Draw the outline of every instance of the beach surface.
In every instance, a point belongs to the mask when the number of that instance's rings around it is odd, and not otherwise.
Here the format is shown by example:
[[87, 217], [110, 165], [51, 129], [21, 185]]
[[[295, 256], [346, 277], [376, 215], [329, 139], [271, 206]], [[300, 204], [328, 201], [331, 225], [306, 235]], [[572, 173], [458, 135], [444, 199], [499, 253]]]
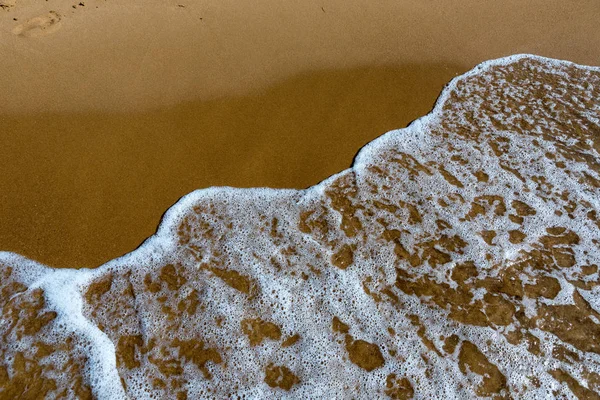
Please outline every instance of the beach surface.
[[598, 398], [600, 391], [600, 240], [600, 68], [530, 55], [519, 55], [488, 61], [449, 82], [432, 111], [403, 129], [390, 131], [361, 148], [351, 167], [306, 190], [213, 188], [193, 191], [167, 210], [156, 233], [133, 252], [94, 269], [52, 269], [13, 253], [0, 252], [0, 398], [157, 399], [301, 399], [312, 398], [359, 399], [552, 398], [585, 400]]
[[446, 2], [422, 1], [306, 1], [297, 3], [216, 1], [205, 2], [169, 1], [49, 1], [1, 0], [0, 5], [0, 131], [2, 154], [0, 163], [0, 250], [12, 251], [54, 267], [94, 267], [130, 251], [155, 232], [162, 214], [180, 197], [196, 189], [213, 186], [306, 188], [349, 166], [360, 147], [389, 130], [406, 126], [409, 122], [429, 112], [445, 83], [482, 61], [516, 53], [532, 53], [597, 66], [600, 59], [600, 9], [596, 1], [581, 1], [575, 6], [563, 1]]

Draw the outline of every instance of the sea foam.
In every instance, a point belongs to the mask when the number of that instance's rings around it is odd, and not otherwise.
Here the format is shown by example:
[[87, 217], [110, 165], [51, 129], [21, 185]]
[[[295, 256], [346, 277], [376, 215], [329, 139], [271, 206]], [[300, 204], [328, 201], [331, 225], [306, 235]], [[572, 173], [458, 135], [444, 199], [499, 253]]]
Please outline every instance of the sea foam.
[[133, 252], [93, 270], [53, 270], [11, 253], [0, 253], [2, 296], [0, 390], [1, 398], [221, 398], [430, 398], [513, 397], [535, 399], [545, 397], [596, 398], [600, 392], [600, 218], [600, 69], [529, 55], [518, 55], [484, 63], [447, 84], [433, 111], [406, 128], [387, 133], [360, 150], [352, 167], [306, 190], [211, 188], [190, 193], [167, 211], [155, 235]]

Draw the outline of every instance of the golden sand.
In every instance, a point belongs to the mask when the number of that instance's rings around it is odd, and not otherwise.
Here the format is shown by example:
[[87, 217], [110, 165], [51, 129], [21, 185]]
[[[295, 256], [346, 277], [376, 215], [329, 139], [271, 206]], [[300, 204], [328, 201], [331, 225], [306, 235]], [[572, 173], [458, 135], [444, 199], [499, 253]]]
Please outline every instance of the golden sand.
[[243, 186], [306, 187], [350, 165], [353, 156], [362, 145], [390, 129], [402, 127], [430, 109], [443, 84], [480, 61], [519, 52], [528, 52], [595, 65], [600, 57], [600, 10], [595, 0], [579, 2], [575, 8], [563, 1], [513, 1], [484, 3], [472, 0], [442, 3], [427, 1], [308, 1], [284, 4], [275, 0], [247, 3], [228, 1], [197, 3], [178, 1], [63, 1], [1, 0], [0, 17], [0, 134], [3, 142], [0, 169], [0, 249], [16, 252], [56, 267], [93, 267], [133, 249], [154, 231], [162, 213], [181, 196], [197, 188], [218, 185]]

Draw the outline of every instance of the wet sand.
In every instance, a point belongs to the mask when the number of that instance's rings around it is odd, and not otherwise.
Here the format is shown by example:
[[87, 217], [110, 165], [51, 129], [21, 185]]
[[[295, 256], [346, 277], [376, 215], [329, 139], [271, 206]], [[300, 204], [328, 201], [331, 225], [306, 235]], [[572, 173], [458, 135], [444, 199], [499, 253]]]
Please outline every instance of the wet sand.
[[[440, 89], [460, 68], [456, 66], [435, 65], [361, 69], [304, 74], [251, 96], [209, 101], [191, 102], [162, 110], [124, 114], [54, 114], [9, 118], [4, 133], [13, 138], [3, 150], [7, 156], [0, 162], [5, 173], [0, 180], [3, 211], [0, 215], [2, 226], [12, 226], [0, 233], [0, 243], [6, 248], [58, 266], [93, 266], [133, 248], [154, 231], [163, 212], [181, 196], [198, 188], [213, 186], [232, 186], [307, 187], [349, 166], [357, 149], [381, 134], [428, 112]], [[31, 238], [33, 228], [38, 239], [32, 244]]]
[[390, 129], [401, 127], [430, 110], [444, 83], [481, 61], [519, 52], [527, 52], [594, 65], [600, 64], [600, 32], [594, 24], [600, 19], [600, 11], [596, 1], [579, 2], [577, 9], [564, 2], [548, 1], [488, 3], [465, 0], [453, 5], [428, 2], [384, 1], [375, 6], [361, 1], [305, 2], [295, 5], [267, 1], [246, 6], [232, 1], [204, 4], [177, 2], [84, 2], [82, 6], [63, 1], [4, 3], [0, 16], [0, 137], [3, 149], [0, 164], [0, 249], [13, 251], [55, 267], [93, 267], [129, 251], [153, 233], [162, 213], [181, 196], [195, 189], [215, 185], [241, 186], [307, 187], [348, 166], [359, 147]]

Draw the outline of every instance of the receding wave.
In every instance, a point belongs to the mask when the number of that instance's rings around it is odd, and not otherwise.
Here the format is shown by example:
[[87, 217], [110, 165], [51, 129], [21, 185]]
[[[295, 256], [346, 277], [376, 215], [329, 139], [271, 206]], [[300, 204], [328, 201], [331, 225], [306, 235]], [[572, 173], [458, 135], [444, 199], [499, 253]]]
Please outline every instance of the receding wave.
[[203, 398], [472, 398], [598, 398], [600, 391], [600, 216], [600, 69], [525, 54], [487, 62], [449, 83], [432, 113], [403, 129], [387, 133], [359, 151], [353, 167], [307, 190], [211, 188], [190, 193], [167, 211], [157, 233], [135, 251], [94, 270], [53, 270], [8, 252], [1, 255], [0, 394], [2, 398]]

